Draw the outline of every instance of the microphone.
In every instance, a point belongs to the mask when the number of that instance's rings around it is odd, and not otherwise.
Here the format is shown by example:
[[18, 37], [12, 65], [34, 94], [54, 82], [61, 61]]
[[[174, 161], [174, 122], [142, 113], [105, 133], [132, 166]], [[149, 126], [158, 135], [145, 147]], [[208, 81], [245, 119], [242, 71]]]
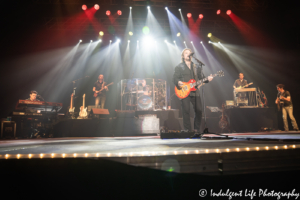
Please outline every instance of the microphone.
[[193, 58], [194, 52], [190, 54], [189, 57], [192, 56]]
[[43, 100], [45, 99], [40, 95], [37, 95], [37, 98], [39, 98]]

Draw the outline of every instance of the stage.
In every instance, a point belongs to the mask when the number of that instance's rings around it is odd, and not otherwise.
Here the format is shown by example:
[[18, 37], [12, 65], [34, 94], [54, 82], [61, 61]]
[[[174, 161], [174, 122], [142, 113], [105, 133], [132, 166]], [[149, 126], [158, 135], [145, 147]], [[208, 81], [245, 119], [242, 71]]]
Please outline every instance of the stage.
[[204, 135], [202, 139], [160, 139], [160, 136], [126, 137], [75, 137], [36, 139], [0, 140], [0, 159], [66, 159], [83, 158], [97, 160], [103, 159], [134, 166], [146, 167], [166, 171], [172, 171], [180, 173], [195, 173], [215, 175], [222, 174], [234, 174], [277, 171], [295, 170], [299, 169], [300, 165], [299, 155], [300, 149], [300, 132], [291, 131], [289, 132], [267, 132], [245, 133], [229, 133], [227, 138], [211, 134]]

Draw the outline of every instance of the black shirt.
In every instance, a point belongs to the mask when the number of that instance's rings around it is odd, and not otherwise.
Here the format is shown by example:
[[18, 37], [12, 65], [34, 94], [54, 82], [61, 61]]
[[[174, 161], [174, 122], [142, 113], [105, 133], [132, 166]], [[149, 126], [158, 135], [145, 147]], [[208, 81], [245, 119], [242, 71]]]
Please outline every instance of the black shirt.
[[[94, 86], [96, 90], [97, 91], [102, 90], [100, 89], [105, 88], [103, 87], [107, 84], [103, 81], [101, 84], [99, 81], [96, 81], [94, 85]], [[106, 95], [106, 91], [107, 90], [103, 89], [99, 95], [100, 96], [105, 96]]]
[[290, 101], [287, 101], [279, 98], [280, 101], [283, 101], [283, 107], [286, 107], [293, 106], [291, 97], [289, 91], [285, 91], [282, 93], [278, 93], [277, 97], [278, 95], [278, 97], [283, 96], [285, 98], [290, 97]]
[[[195, 65], [192, 61], [191, 64], [191, 69], [189, 69], [185, 62], [183, 62], [179, 64], [175, 67], [173, 78], [173, 81], [176, 86], [178, 86], [178, 81], [187, 82], [191, 79], [196, 79], [194, 75], [193, 69], [192, 65], [194, 65], [196, 68], [196, 70], [198, 81], [206, 77], [202, 76], [200, 67], [198, 66], [200, 65]], [[193, 96], [199, 96], [200, 94], [198, 89], [196, 92], [191, 92], [190, 95]], [[207, 80], [206, 82], [208, 82]]]
[[247, 85], [247, 80], [243, 79], [243, 81], [242, 81], [239, 79], [237, 79], [234, 83], [233, 87], [234, 86], [237, 88], [241, 86], [243, 86]]

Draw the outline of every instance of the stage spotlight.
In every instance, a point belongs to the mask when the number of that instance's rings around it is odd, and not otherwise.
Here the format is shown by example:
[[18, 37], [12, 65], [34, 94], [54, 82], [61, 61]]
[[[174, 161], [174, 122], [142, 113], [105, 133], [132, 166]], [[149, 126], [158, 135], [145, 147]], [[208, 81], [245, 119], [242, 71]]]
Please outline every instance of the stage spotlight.
[[221, 10], [217, 10], [216, 14], [217, 13], [218, 16], [221, 12]]
[[80, 44], [82, 41], [83, 40], [79, 40]]
[[210, 40], [208, 43], [212, 43]]
[[165, 10], [168, 10], [168, 7], [165, 7]]
[[112, 41], [113, 40], [110, 40], [110, 44]]
[[200, 43], [203, 44], [202, 40]]
[[177, 9], [179, 10], [180, 13], [181, 11], [181, 9]]
[[184, 43], [186, 43], [185, 40]]
[[129, 34], [131, 37], [133, 34], [133, 32], [130, 31]]
[[92, 41], [94, 40], [90, 40], [90, 43], [94, 42]]
[[100, 40], [99, 38], [98, 42], [102, 42], [101, 38]]
[[149, 27], [145, 26], [144, 26], [142, 30], [142, 31], [145, 35], [149, 34], [150, 31]]
[[148, 45], [152, 45], [154, 41], [152, 37], [148, 36], [147, 36], [143, 38], [143, 42]]
[[139, 43], [139, 40], [137, 40], [137, 43]]
[[128, 40], [128, 43], [130, 43], [130, 40]]
[[200, 19], [203, 19], [204, 16], [201, 14], [199, 16]]
[[97, 4], [94, 5], [95, 10], [99, 10], [100, 6]]
[[218, 43], [220, 44], [220, 40]]
[[120, 43], [120, 39], [117, 39], [117, 43]]
[[167, 40], [164, 40], [165, 43], [167, 43]]
[[191, 12], [190, 14], [189, 12], [187, 15], [188, 18], [191, 18], [192, 16]]
[[206, 36], [210, 38], [212, 35], [211, 33], [207, 33], [209, 34]]
[[150, 6], [147, 6], [147, 9], [150, 9]]
[[108, 10], [106, 12], [107, 17], [108, 16], [112, 13]]
[[103, 36], [104, 34], [103, 30], [102, 32], [101, 30], [99, 33], [100, 36]]
[[190, 42], [193, 44], [193, 41]]
[[173, 42], [176, 43], [175, 39]]
[[86, 10], [87, 8], [87, 6], [86, 5], [82, 5], [82, 10]]
[[133, 7], [129, 7], [131, 11], [132, 8]]
[[122, 15], [122, 11], [120, 10], [118, 10], [117, 13], [118, 15]]
[[179, 31], [177, 34], [177, 36], [178, 38], [181, 34]]
[[231, 14], [231, 10], [227, 10], [226, 14], [229, 15]]

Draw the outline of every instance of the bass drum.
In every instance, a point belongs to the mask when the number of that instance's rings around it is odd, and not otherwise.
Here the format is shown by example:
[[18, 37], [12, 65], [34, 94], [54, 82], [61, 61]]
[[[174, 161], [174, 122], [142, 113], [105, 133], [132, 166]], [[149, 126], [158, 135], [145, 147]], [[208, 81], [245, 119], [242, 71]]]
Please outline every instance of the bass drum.
[[137, 106], [137, 110], [151, 110], [152, 108], [152, 101], [151, 97], [150, 97], [146, 95], [143, 95], [138, 98]]

